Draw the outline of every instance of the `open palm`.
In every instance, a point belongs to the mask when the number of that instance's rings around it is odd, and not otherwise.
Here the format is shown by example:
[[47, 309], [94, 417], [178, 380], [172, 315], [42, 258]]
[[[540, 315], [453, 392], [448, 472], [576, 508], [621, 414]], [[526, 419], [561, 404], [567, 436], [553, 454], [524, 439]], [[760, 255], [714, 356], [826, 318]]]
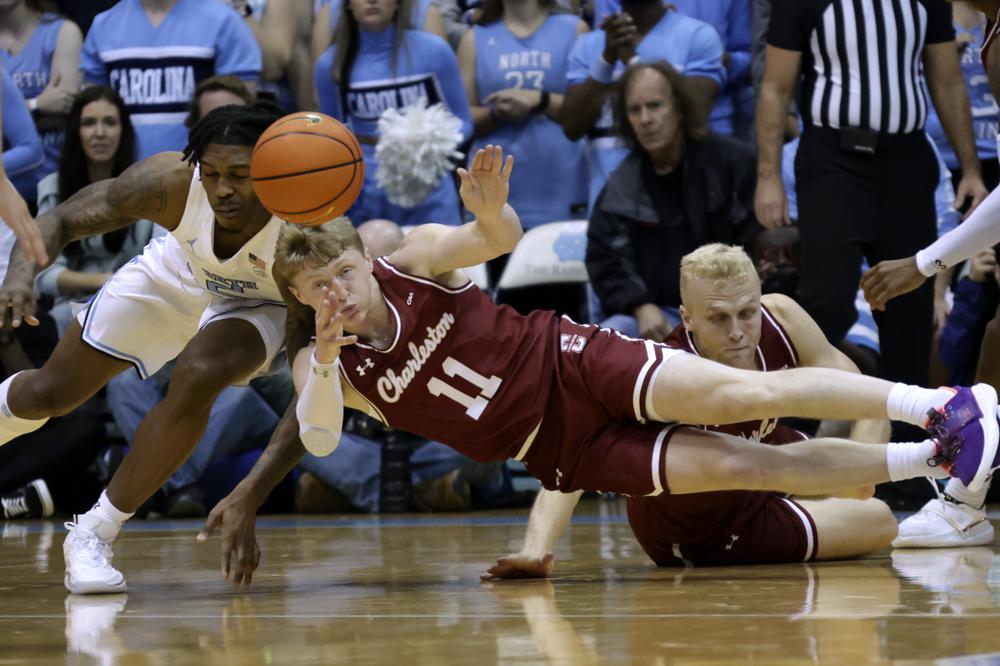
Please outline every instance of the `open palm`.
[[489, 145], [476, 152], [469, 169], [457, 169], [461, 182], [460, 195], [465, 206], [476, 218], [498, 216], [508, 200], [509, 181], [514, 162], [513, 156], [509, 155], [504, 159], [502, 147]]

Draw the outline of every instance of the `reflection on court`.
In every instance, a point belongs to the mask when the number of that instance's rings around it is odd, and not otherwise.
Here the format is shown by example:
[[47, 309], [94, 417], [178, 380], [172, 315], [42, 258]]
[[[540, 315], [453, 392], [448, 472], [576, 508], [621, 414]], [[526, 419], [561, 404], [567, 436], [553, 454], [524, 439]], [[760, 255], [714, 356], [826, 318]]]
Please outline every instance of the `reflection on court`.
[[129, 576], [129, 594], [103, 597], [69, 597], [62, 588], [62, 531], [53, 524], [4, 524], [0, 565], [0, 663], [206, 664], [549, 663], [757, 664], [942, 662], [1000, 663], [1000, 559], [991, 547], [883, 552], [872, 558], [848, 562], [719, 569], [670, 570], [653, 568], [633, 540], [617, 503], [595, 501], [582, 504], [576, 521], [558, 549], [555, 577], [550, 581], [513, 581], [480, 586], [477, 576], [493, 558], [518, 546], [523, 532], [524, 512], [395, 518], [333, 517], [314, 520], [262, 520], [258, 534], [265, 557], [251, 593], [231, 591], [218, 573], [217, 543], [195, 544], [196, 523], [136, 523], [116, 545], [116, 561]]

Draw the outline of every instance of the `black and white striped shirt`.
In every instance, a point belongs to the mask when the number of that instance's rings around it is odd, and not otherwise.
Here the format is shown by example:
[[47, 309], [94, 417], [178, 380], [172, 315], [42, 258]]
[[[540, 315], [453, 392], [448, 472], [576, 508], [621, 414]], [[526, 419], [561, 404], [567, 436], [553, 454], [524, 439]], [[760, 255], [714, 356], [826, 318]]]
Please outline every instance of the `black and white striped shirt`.
[[772, 0], [771, 22], [768, 33], [768, 45], [802, 53], [803, 84], [800, 105], [804, 123], [831, 128], [859, 128], [891, 133], [906, 133], [924, 129], [928, 100], [924, 97], [922, 58], [925, 45], [953, 40], [955, 35], [950, 7], [945, 0]]

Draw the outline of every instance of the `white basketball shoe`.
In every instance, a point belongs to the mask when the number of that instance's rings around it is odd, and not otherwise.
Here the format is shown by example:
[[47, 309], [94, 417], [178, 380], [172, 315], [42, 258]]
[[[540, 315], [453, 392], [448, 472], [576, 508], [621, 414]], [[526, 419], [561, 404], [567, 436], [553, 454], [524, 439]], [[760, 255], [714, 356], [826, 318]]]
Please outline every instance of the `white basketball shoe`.
[[65, 527], [70, 531], [64, 542], [64, 556], [66, 568], [64, 582], [68, 591], [74, 594], [109, 594], [125, 592], [127, 588], [124, 575], [112, 566], [111, 561], [113, 557], [111, 541], [103, 539], [93, 532], [80, 526], [74, 522], [66, 522]]
[[891, 545], [896, 548], [921, 548], [979, 546], [991, 544], [994, 538], [994, 528], [988, 519], [984, 508], [978, 508], [956, 501], [944, 493], [937, 498], [928, 501], [917, 513], [902, 521], [899, 526], [898, 535]]

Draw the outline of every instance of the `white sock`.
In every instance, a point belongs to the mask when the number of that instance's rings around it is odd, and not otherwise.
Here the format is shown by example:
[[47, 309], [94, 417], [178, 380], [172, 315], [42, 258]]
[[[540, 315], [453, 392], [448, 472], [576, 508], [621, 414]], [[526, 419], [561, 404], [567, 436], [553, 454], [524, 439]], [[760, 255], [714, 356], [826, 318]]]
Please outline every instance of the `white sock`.
[[933, 458], [937, 451], [937, 445], [933, 440], [929, 439], [922, 442], [903, 442], [897, 443], [891, 442], [887, 444], [886, 459], [889, 474], [891, 481], [897, 481], [921, 477], [948, 478], [948, 473], [939, 466], [927, 463]]
[[15, 416], [7, 404], [8, 391], [14, 379], [19, 373], [15, 373], [0, 384], [0, 445], [4, 444], [21, 435], [35, 431], [44, 425], [48, 419], [33, 420], [25, 419]]
[[981, 490], [977, 492], [972, 492], [956, 478], [951, 478], [946, 486], [944, 492], [955, 500], [974, 508], [981, 509], [984, 507], [986, 498], [989, 488], [989, 483], [985, 484]]
[[940, 408], [952, 398], [955, 394], [954, 390], [945, 388], [931, 389], [900, 383], [896, 383], [890, 391], [887, 401], [887, 414], [890, 419], [904, 422], [921, 427], [925, 427], [928, 420], [928, 411]]
[[77, 525], [96, 534], [102, 539], [110, 541], [117, 537], [125, 521], [135, 514], [119, 511], [110, 501], [105, 490], [101, 494], [97, 502], [92, 509], [77, 518]]

